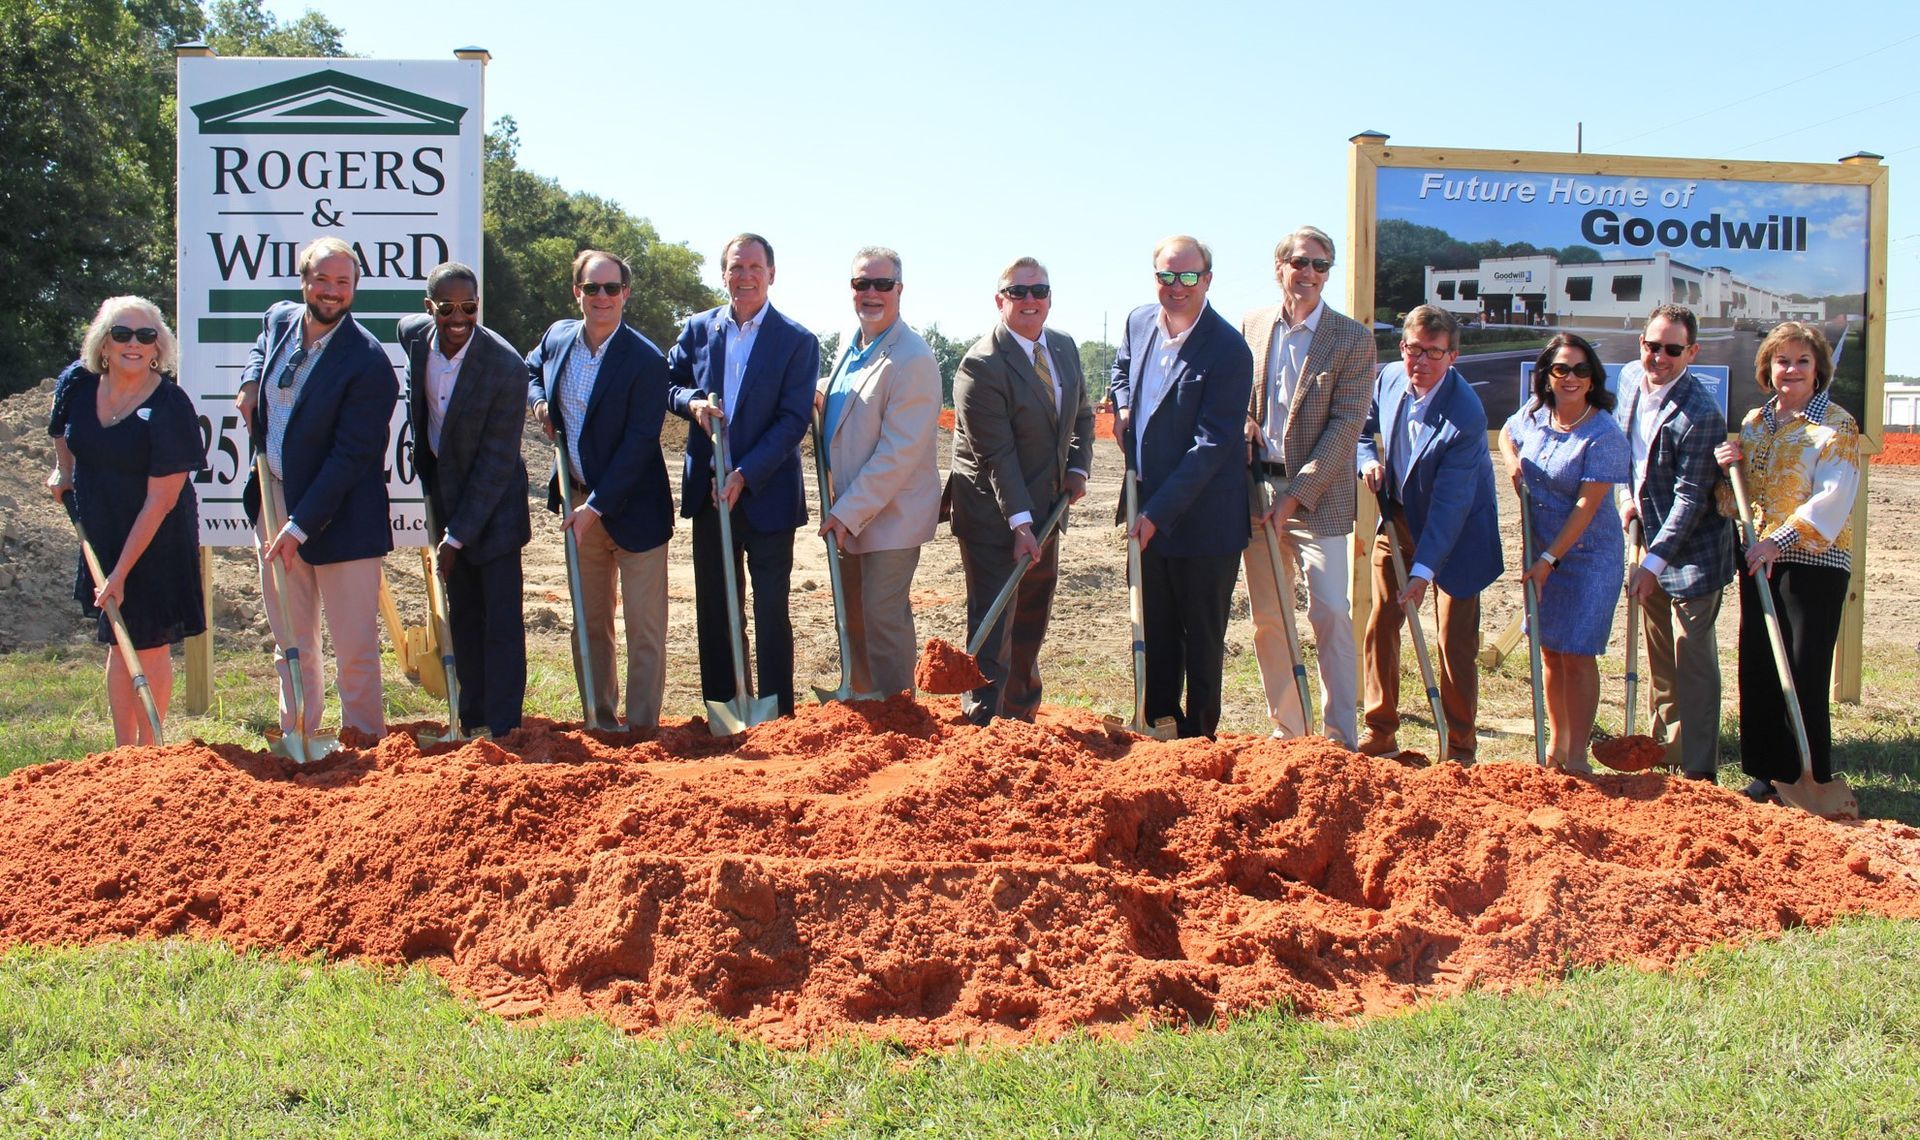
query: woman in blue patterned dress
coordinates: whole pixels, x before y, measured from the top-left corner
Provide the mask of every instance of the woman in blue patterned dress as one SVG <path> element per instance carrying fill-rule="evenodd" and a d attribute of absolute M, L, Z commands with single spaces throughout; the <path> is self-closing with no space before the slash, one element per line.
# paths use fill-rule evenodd
<path fill-rule="evenodd" d="M 1613 415 L 1614 396 L 1606 389 L 1605 369 L 1591 344 L 1577 335 L 1564 332 L 1553 337 L 1534 364 L 1533 397 L 1506 422 L 1498 440 L 1516 491 L 1529 498 L 1534 533 L 1529 537 L 1537 559 L 1519 575 L 1538 589 L 1546 707 L 1550 734 L 1548 764 L 1564 770 L 1590 774 L 1586 754 L 1599 699 L 1598 655 L 1606 651 L 1613 616 L 1624 582 L 1624 537 L 1612 490 L 1629 478 L 1629 447 Z"/>
<path fill-rule="evenodd" d="M 198 419 L 191 399 L 167 377 L 178 367 L 175 341 L 156 306 L 142 298 L 127 296 L 104 301 L 84 338 L 80 360 L 61 374 L 48 427 L 56 440 L 57 463 L 47 482 L 56 500 L 72 494 L 89 539 L 109 577 L 97 585 L 81 560 L 74 597 L 97 622 L 97 639 L 107 646 L 105 678 L 117 745 L 154 743 L 129 674 L 101 608 L 109 598 L 118 604 L 161 716 L 165 716 L 172 683 L 170 645 L 205 630 L 204 602 L 199 580 L 197 505 L 189 474 L 205 465 Z"/>

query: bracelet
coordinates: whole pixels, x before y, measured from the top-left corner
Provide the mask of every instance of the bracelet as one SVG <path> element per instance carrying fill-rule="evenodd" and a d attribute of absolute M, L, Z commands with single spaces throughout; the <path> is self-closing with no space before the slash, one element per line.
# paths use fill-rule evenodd
<path fill-rule="evenodd" d="M 1554 556 L 1550 551 L 1542 550 L 1539 555 L 1539 560 L 1545 561 L 1551 568 L 1557 568 L 1559 564 L 1559 559 Z"/>

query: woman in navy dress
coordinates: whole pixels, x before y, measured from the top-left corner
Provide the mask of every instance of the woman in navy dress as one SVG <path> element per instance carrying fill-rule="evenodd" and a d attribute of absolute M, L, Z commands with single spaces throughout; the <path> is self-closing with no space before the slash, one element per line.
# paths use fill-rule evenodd
<path fill-rule="evenodd" d="M 97 640 L 107 645 L 105 679 L 117 745 L 152 743 L 151 732 L 101 606 L 110 598 L 118 604 L 159 710 L 164 718 L 172 684 L 171 645 L 206 629 L 199 573 L 197 503 L 188 475 L 204 466 L 203 445 L 192 400 L 168 377 L 177 367 L 177 346 L 157 307 L 138 297 L 113 297 L 102 304 L 85 337 L 80 358 L 59 377 L 48 431 L 56 438 L 57 464 L 47 483 L 56 500 L 71 492 L 89 539 L 109 577 L 97 587 L 82 557 L 74 593 L 87 615 L 97 617 Z"/>
<path fill-rule="evenodd" d="M 1610 412 L 1615 401 L 1606 388 L 1604 367 L 1591 344 L 1575 334 L 1556 334 L 1535 362 L 1532 397 L 1508 420 L 1500 435 L 1500 446 L 1516 491 L 1529 498 L 1533 527 L 1531 546 L 1538 556 L 1520 575 L 1538 588 L 1546 708 L 1549 724 L 1548 765 L 1570 771 L 1591 773 L 1586 755 L 1599 700 L 1598 656 L 1605 651 L 1624 578 L 1624 537 L 1612 490 L 1629 479 L 1629 450 L 1623 432 Z"/>

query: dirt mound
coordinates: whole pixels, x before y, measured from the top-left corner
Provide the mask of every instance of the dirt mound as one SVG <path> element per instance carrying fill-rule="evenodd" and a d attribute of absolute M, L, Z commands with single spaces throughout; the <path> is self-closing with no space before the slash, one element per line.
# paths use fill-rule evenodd
<path fill-rule="evenodd" d="M 1621 772 L 1641 772 L 1666 763 L 1666 749 L 1661 743 L 1647 735 L 1632 735 L 1592 742 L 1591 753 L 1594 758 L 1608 767 Z"/>
<path fill-rule="evenodd" d="M 980 671 L 975 660 L 961 649 L 940 638 L 929 639 L 916 663 L 914 682 L 919 691 L 935 694 L 958 694 L 986 684 L 987 679 Z"/>
<path fill-rule="evenodd" d="M 1416 770 L 1343 752 L 1323 741 L 1109 742 L 1090 714 L 1049 709 L 1041 724 L 960 724 L 950 700 L 916 704 L 903 695 L 882 703 L 815 706 L 726 743 L 689 724 L 642 743 L 535 723 L 502 740 L 420 751 L 407 730 L 299 773 L 261 753 L 194 743 L 25 768 L 0 783 L 0 946 L 175 935 L 392 962 L 422 960 L 502 1014 L 594 1012 L 633 1030 L 712 1015 L 777 1044 L 800 1044 L 851 1031 L 894 1035 L 913 1045 L 1053 1036 L 1079 1025 L 1210 1018 L 1289 1001 L 1309 1015 L 1349 1015 L 1479 986 L 1502 988 L 1595 962 L 1665 965 L 1691 951 L 1858 911 L 1920 917 L 1920 833 L 1904 827 L 1835 825 L 1698 784 L 1652 776 L 1579 779 L 1512 763 Z"/>

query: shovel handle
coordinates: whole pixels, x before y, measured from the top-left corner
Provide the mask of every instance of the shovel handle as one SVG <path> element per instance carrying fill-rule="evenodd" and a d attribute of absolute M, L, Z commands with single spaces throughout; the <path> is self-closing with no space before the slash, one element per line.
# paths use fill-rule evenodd
<path fill-rule="evenodd" d="M 117 647 L 140 700 L 156 745 L 164 744 L 160 712 L 117 603 L 109 598 L 101 608 L 107 617 Z M 84 559 L 97 588 L 105 587 L 108 576 L 87 535 L 79 514 L 74 493 L 69 490 L 60 497 L 80 542 Z"/>
<path fill-rule="evenodd" d="M 1764 575 L 1753 575 L 1756 579 L 1754 586 L 1760 602 L 1770 645 L 1785 698 L 1790 724 L 1799 753 L 1803 778 L 1812 774 L 1811 753 L 1789 658 L 1769 582 Z M 1728 467 L 1746 547 L 1752 547 L 1758 540 L 1741 465 L 1735 462 Z"/>
<path fill-rule="evenodd" d="M 973 635 L 966 644 L 965 651 L 968 656 L 977 656 L 989 633 L 1013 597 L 1026 572 L 1031 568 L 1034 558 L 1023 555 L 983 616 Z M 1034 536 L 1043 553 L 1069 504 L 1068 496 L 1062 495 Z"/>
<path fill-rule="evenodd" d="M 575 650 L 579 666 L 580 693 L 583 710 L 583 724 L 590 729 L 601 729 L 596 713 L 588 631 L 583 618 L 583 588 L 576 537 L 570 525 L 564 529 L 563 540 L 575 637 Z M 563 519 L 569 518 L 573 509 L 571 471 L 563 432 L 557 432 L 554 445 Z"/>
<path fill-rule="evenodd" d="M 1435 721 L 1439 741 L 1436 762 L 1441 763 L 1448 759 L 1448 726 L 1417 609 L 1405 609 L 1404 613 L 1415 649 L 1423 683 Z M 1396 512 L 1384 488 L 1376 493 L 1380 511 L 1388 538 L 1389 552 L 1396 580 L 1404 585 L 1407 579 L 1407 572 L 1394 520 Z"/>
<path fill-rule="evenodd" d="M 1523 486 L 1520 492 L 1520 500 L 1523 554 L 1524 601 L 1527 617 L 1527 631 L 1532 689 L 1536 763 L 1545 768 L 1548 762 L 1546 737 L 1547 723 L 1544 705 L 1543 662 L 1540 640 L 1540 614 L 1538 588 L 1528 574 L 1536 558 L 1530 496 Z"/>

